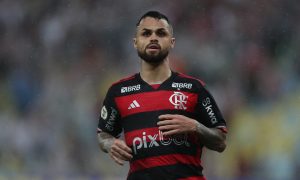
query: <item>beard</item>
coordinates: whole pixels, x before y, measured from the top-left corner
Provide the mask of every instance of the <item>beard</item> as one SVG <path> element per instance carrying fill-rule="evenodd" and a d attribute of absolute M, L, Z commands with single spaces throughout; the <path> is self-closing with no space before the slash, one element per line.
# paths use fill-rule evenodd
<path fill-rule="evenodd" d="M 146 62 L 152 64 L 158 64 L 160 63 L 168 56 L 169 52 L 168 50 L 161 51 L 157 54 L 147 54 L 146 49 L 143 51 L 137 50 L 138 56 Z"/>

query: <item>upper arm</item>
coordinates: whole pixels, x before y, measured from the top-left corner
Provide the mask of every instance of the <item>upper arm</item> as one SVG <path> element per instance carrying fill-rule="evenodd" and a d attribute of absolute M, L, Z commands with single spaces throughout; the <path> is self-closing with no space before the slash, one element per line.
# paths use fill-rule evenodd
<path fill-rule="evenodd" d="M 216 128 L 220 130 L 224 133 L 226 133 L 227 132 L 226 123 L 225 119 L 224 119 L 222 114 L 216 102 L 211 94 L 204 88 L 203 88 L 199 95 L 198 100 L 197 108 L 198 116 L 199 116 L 198 121 L 206 126 L 206 127 L 211 128 Z"/>
<path fill-rule="evenodd" d="M 102 132 L 106 132 L 110 134 L 115 137 L 118 137 L 122 131 L 122 128 L 120 122 L 120 114 L 115 103 L 114 97 L 114 93 L 112 88 L 110 88 L 105 98 L 101 109 L 100 114 L 98 125 L 98 133 Z"/>
<path fill-rule="evenodd" d="M 219 152 L 223 152 L 225 150 L 226 146 L 226 132 L 227 134 L 226 122 L 218 106 L 212 95 L 204 88 L 203 88 L 202 92 L 199 94 L 197 107 L 198 117 L 198 121 L 209 129 L 210 132 L 207 141 L 205 141 L 205 144 L 209 149 L 214 150 Z"/>

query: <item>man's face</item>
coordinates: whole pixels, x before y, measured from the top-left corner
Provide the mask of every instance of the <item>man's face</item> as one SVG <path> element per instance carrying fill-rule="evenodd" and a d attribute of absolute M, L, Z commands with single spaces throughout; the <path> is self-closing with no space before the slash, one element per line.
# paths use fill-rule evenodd
<path fill-rule="evenodd" d="M 162 19 L 157 19 L 150 17 L 146 17 L 141 21 L 139 26 L 137 28 L 136 36 L 134 39 L 134 46 L 137 50 L 139 57 L 149 63 L 159 63 L 163 61 L 168 55 L 170 49 L 174 47 L 175 39 L 173 38 L 171 30 L 166 20 Z"/>

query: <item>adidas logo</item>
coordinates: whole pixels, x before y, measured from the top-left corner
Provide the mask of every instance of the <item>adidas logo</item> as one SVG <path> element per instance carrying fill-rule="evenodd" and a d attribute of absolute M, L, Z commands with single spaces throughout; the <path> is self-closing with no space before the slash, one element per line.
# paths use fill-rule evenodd
<path fill-rule="evenodd" d="M 135 100 L 130 104 L 131 105 L 127 108 L 130 109 L 132 109 L 140 107 L 139 103 Z"/>

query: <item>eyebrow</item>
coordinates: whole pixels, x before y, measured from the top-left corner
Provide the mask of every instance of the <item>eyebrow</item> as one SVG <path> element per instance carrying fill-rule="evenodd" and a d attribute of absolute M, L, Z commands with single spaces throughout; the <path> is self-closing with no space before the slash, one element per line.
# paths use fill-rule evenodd
<path fill-rule="evenodd" d="M 172 27 L 169 28 L 163 27 L 156 29 L 155 30 L 144 27 L 144 28 L 138 26 L 138 28 L 137 28 L 135 33 L 137 34 L 140 30 L 140 32 L 151 31 L 151 32 L 154 31 L 163 31 L 171 35 L 172 36 L 173 36 L 173 32 Z"/>
<path fill-rule="evenodd" d="M 159 28 L 154 30 L 155 31 L 159 31 L 164 30 L 162 31 L 167 31 L 167 29 L 165 28 Z M 140 31 L 154 31 L 152 29 L 144 28 Z"/>

